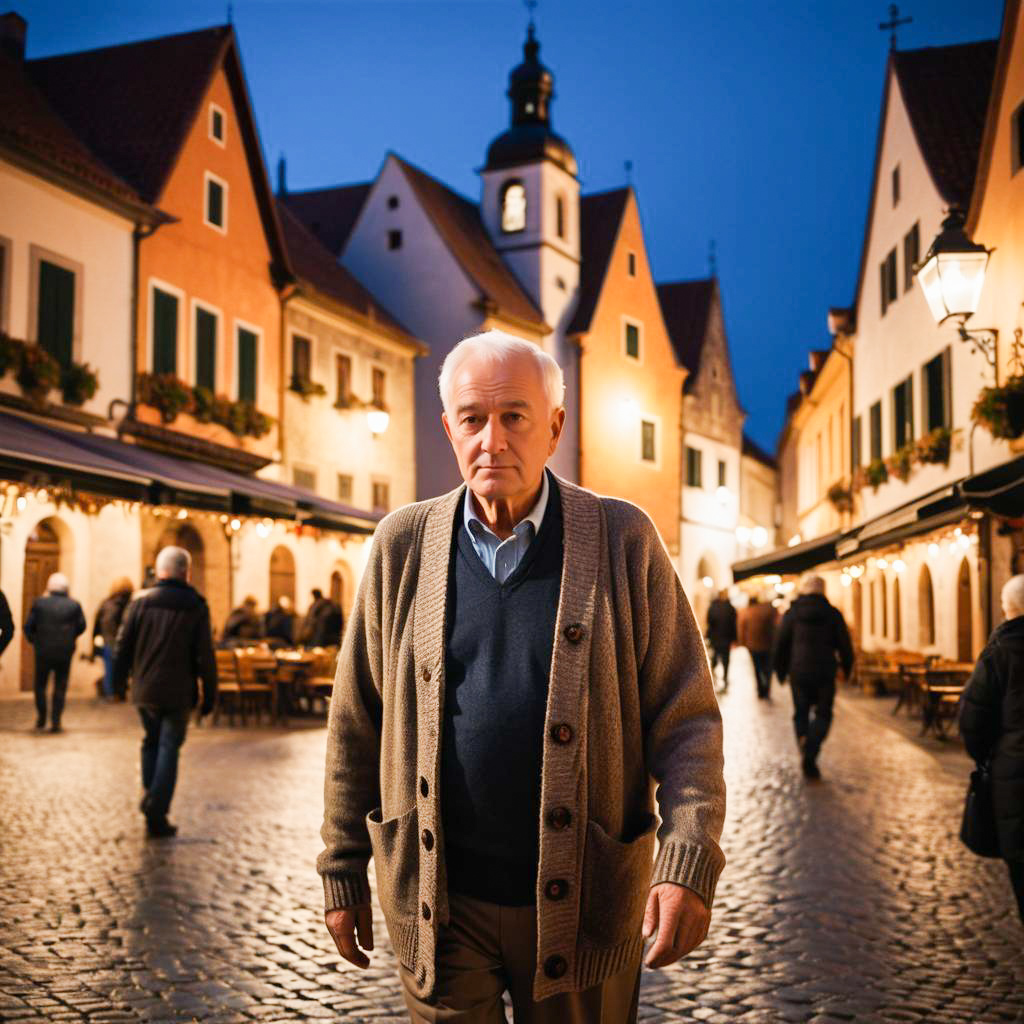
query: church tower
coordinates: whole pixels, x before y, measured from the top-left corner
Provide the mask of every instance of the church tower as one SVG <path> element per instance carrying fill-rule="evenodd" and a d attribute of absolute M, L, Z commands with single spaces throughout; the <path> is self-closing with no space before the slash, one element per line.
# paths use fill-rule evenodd
<path fill-rule="evenodd" d="M 551 107 L 554 96 L 554 75 L 539 61 L 539 45 L 531 19 L 523 51 L 523 61 L 510 72 L 507 94 L 511 107 L 510 127 L 490 144 L 482 174 L 481 215 L 496 249 L 539 307 L 555 334 L 544 345 L 565 367 L 565 329 L 574 310 L 579 283 L 580 243 L 579 188 L 576 159 L 568 143 L 552 130 Z"/>

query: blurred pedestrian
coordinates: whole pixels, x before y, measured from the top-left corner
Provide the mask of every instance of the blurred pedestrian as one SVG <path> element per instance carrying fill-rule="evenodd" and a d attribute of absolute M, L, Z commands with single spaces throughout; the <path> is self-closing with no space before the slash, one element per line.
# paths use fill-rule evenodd
<path fill-rule="evenodd" d="M 320 620 L 329 608 L 330 600 L 324 597 L 323 593 L 318 587 L 311 590 L 312 602 L 304 618 L 300 629 L 299 638 L 300 643 L 305 646 L 316 646 L 316 637 L 319 633 L 319 624 Z"/>
<path fill-rule="evenodd" d="M 0 590 L 0 656 L 10 643 L 13 638 L 15 632 L 15 628 L 13 619 L 7 599 L 2 590 Z"/>
<path fill-rule="evenodd" d="M 77 639 L 88 627 L 80 603 L 69 596 L 69 580 L 60 572 L 49 575 L 45 594 L 34 600 L 24 627 L 25 638 L 34 646 L 35 662 L 34 685 L 37 716 L 35 730 L 42 731 L 46 724 L 48 680 L 52 673 L 54 681 L 50 711 L 50 731 L 55 734 L 62 731 L 61 720 L 65 703 L 71 663 Z"/>
<path fill-rule="evenodd" d="M 820 576 L 808 575 L 801 583 L 799 595 L 785 614 L 780 625 L 774 653 L 774 668 L 781 683 L 789 677 L 794 707 L 794 724 L 804 775 L 811 779 L 821 779 L 817 758 L 831 725 L 836 687 L 836 674 L 839 667 L 849 676 L 853 663 L 853 651 L 848 629 L 842 615 L 824 596 L 824 582 Z"/>
<path fill-rule="evenodd" d="M 747 648 L 754 665 L 758 699 L 770 699 L 771 676 L 772 672 L 771 657 L 777 620 L 776 610 L 769 602 L 762 603 L 757 595 L 753 595 L 739 620 L 739 645 Z"/>
<path fill-rule="evenodd" d="M 343 616 L 340 606 L 332 599 L 326 598 L 320 614 L 317 618 L 313 634 L 312 647 L 339 647 L 343 630 Z"/>
<path fill-rule="evenodd" d="M 277 605 L 266 613 L 263 629 L 265 638 L 271 647 L 285 647 L 292 646 L 294 642 L 295 622 L 296 618 L 291 599 L 288 595 L 283 595 L 278 598 Z"/>
<path fill-rule="evenodd" d="M 1012 577 L 1002 588 L 1001 601 L 1005 621 L 994 630 L 980 656 L 965 690 L 960 713 L 960 730 L 969 754 L 979 766 L 988 765 L 991 781 L 993 806 L 1000 853 L 1007 864 L 1021 919 L 1024 923 L 1024 573 Z"/>
<path fill-rule="evenodd" d="M 93 644 L 93 655 L 98 650 L 102 657 L 104 665 L 104 675 L 102 683 L 102 696 L 109 700 L 115 697 L 113 685 L 113 664 L 117 635 L 125 609 L 131 597 L 134 588 L 127 576 L 114 581 L 108 596 L 100 605 L 95 616 L 92 638 Z"/>
<path fill-rule="evenodd" d="M 708 610 L 706 636 L 712 652 L 711 661 L 712 674 L 719 663 L 722 667 L 722 692 L 726 692 L 728 685 L 728 673 L 731 648 L 737 639 L 737 612 L 729 600 L 727 590 L 721 590 L 718 595 L 712 602 Z"/>
<path fill-rule="evenodd" d="M 165 547 L 157 556 L 155 586 L 139 592 L 126 608 L 116 644 L 113 678 L 116 693 L 124 694 L 131 674 L 133 702 L 138 708 L 144 731 L 141 755 L 142 782 L 145 794 L 140 805 L 150 837 L 170 837 L 178 831 L 167 817 L 175 786 L 180 748 L 185 738 L 190 711 L 199 704 L 199 679 L 203 680 L 200 717 L 211 712 L 215 704 L 217 679 L 208 602 L 190 585 L 191 557 L 183 547 Z"/>
<path fill-rule="evenodd" d="M 257 642 L 263 637 L 263 626 L 257 611 L 258 605 L 257 599 L 250 594 L 243 601 L 242 605 L 235 609 L 230 613 L 222 633 L 221 642 L 222 646 L 243 646 Z"/>

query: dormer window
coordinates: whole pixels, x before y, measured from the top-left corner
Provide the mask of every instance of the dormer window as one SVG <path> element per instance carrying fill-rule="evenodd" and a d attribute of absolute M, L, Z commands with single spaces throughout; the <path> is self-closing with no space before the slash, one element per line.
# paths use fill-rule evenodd
<path fill-rule="evenodd" d="M 223 109 L 211 102 L 209 112 L 209 134 L 211 139 L 221 145 L 225 144 L 225 115 Z"/>
<path fill-rule="evenodd" d="M 526 192 L 522 182 L 514 181 L 505 185 L 501 195 L 501 230 L 507 234 L 524 230 L 526 225 Z"/>

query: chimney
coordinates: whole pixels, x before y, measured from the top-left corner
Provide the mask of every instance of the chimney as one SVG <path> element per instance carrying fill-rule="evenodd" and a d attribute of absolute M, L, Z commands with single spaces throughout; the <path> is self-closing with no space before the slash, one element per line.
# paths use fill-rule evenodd
<path fill-rule="evenodd" d="M 287 194 L 286 175 L 286 157 L 281 153 L 277 167 L 277 193 L 281 198 Z"/>
<path fill-rule="evenodd" d="M 27 29 L 27 21 L 15 11 L 10 11 L 0 16 L 0 50 L 9 57 L 19 62 L 24 61 Z"/>

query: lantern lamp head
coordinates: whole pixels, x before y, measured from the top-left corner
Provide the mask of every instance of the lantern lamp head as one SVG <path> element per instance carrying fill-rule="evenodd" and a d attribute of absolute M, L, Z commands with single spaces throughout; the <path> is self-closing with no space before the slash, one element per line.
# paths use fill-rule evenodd
<path fill-rule="evenodd" d="M 950 209 L 939 233 L 916 272 L 931 313 L 938 324 L 952 317 L 959 317 L 965 322 L 977 311 L 991 251 L 969 239 L 965 231 L 965 217 L 963 211 L 955 207 Z"/>

